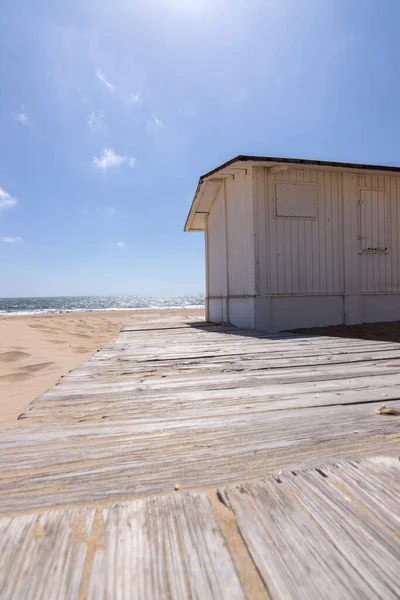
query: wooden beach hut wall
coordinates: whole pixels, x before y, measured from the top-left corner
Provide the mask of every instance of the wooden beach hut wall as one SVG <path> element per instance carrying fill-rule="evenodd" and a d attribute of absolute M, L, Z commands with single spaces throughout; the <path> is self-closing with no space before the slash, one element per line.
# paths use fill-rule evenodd
<path fill-rule="evenodd" d="M 239 156 L 201 177 L 185 226 L 185 231 L 204 231 L 206 252 L 206 318 L 213 323 L 228 322 L 236 326 L 273 332 L 292 328 L 400 320 L 400 167 L 366 165 L 295 159 Z"/>

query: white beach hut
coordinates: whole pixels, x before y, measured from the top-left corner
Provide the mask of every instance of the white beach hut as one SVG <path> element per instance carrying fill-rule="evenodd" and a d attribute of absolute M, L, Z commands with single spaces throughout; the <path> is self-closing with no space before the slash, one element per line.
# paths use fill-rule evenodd
<path fill-rule="evenodd" d="M 400 319 L 400 167 L 340 163 L 295 159 L 239 156 L 201 177 L 185 226 L 185 231 L 204 231 L 206 251 L 206 303 L 207 319 L 212 322 L 228 322 L 237 326 L 273 332 L 293 328 L 396 320 Z"/>

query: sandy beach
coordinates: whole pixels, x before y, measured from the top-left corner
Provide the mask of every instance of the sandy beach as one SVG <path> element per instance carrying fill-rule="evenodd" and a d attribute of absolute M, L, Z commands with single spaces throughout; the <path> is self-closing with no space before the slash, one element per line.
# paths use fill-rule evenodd
<path fill-rule="evenodd" d="M 54 385 L 60 377 L 84 361 L 116 335 L 123 324 L 152 319 L 157 314 L 175 314 L 204 316 L 203 309 L 180 309 L 157 311 L 129 311 L 85 312 L 52 315 L 30 316 L 16 316 L 0 317 L 0 429 L 7 429 L 16 425 L 18 416 L 27 409 L 31 401 Z"/>

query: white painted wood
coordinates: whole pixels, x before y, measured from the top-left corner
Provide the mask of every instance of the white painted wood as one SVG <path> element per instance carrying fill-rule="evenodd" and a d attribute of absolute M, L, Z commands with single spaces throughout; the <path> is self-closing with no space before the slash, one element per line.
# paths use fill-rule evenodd
<path fill-rule="evenodd" d="M 205 226 L 204 230 L 205 234 L 205 264 L 206 284 L 205 307 L 205 315 L 206 321 L 211 321 L 216 322 L 216 319 L 214 317 L 210 319 L 209 293 L 210 287 L 210 241 L 208 231 L 208 226 L 209 216 L 207 215 L 205 219 Z"/>
<path fill-rule="evenodd" d="M 289 169 L 288 165 L 283 164 L 279 164 L 269 168 L 270 173 L 274 174 L 275 173 L 285 170 Z"/>
<path fill-rule="evenodd" d="M 226 282 L 226 270 L 227 266 L 226 261 L 225 219 L 224 198 L 224 191 L 222 186 L 209 214 L 208 221 L 207 237 L 208 241 L 208 261 L 207 268 L 208 288 L 207 297 L 223 297 L 227 295 Z M 210 315 L 211 320 L 214 320 L 212 315 Z"/>
<path fill-rule="evenodd" d="M 316 190 L 314 184 L 310 183 L 290 182 L 276 182 L 275 187 L 276 217 L 299 218 L 316 218 L 317 214 L 317 207 Z"/>
<path fill-rule="evenodd" d="M 229 313 L 229 321 L 233 324 L 238 327 L 245 328 L 254 328 L 254 298 L 232 298 L 232 297 L 228 299 Z"/>
<path fill-rule="evenodd" d="M 340 199 L 338 182 L 339 174 L 305 169 L 292 169 L 272 175 L 264 168 L 264 176 L 269 183 L 269 192 L 267 216 L 269 223 L 269 236 L 271 241 L 267 253 L 272 264 L 276 264 L 275 270 L 271 267 L 276 274 L 271 283 L 270 294 L 328 294 L 343 293 L 343 283 L 341 279 L 342 250 L 337 241 L 340 217 Z M 305 190 L 305 196 L 311 196 L 311 190 L 317 190 L 315 219 L 289 218 L 282 219 L 276 216 L 275 198 L 276 188 L 281 185 L 287 186 L 283 189 L 297 188 Z M 303 203 L 305 212 L 310 212 L 306 203 L 305 197 Z"/>
<path fill-rule="evenodd" d="M 343 296 L 330 294 L 322 296 L 315 295 L 275 296 L 270 297 L 270 330 L 275 332 L 305 327 L 311 327 L 331 325 L 339 325 L 343 323 Z"/>
<path fill-rule="evenodd" d="M 240 327 L 254 327 L 254 301 L 245 297 L 255 293 L 254 225 L 252 209 L 253 203 L 253 191 L 252 176 L 244 170 L 228 178 L 221 187 L 218 195 L 212 207 L 207 223 L 207 242 L 208 248 L 207 271 L 207 282 L 208 286 L 207 301 L 209 319 L 213 322 L 229 322 Z"/>
<path fill-rule="evenodd" d="M 372 189 L 365 188 L 360 190 L 360 198 L 359 202 L 360 210 L 360 215 L 359 215 L 361 251 L 365 253 L 385 253 L 388 249 L 388 228 L 389 224 L 388 203 L 386 195 L 386 190 Z"/>
<path fill-rule="evenodd" d="M 391 271 L 392 236 L 390 236 L 390 227 L 391 213 L 396 214 L 395 207 L 398 201 L 396 197 L 392 197 L 392 190 L 389 178 L 384 178 L 373 175 L 367 175 L 359 178 L 359 246 L 361 269 L 361 291 L 365 293 L 383 293 L 397 290 L 393 287 Z M 399 236 L 396 232 L 394 240 Z"/>
<path fill-rule="evenodd" d="M 366 171 L 285 165 L 285 169 L 263 167 L 255 162 L 225 178 L 226 204 L 225 233 L 218 223 L 222 218 L 216 205 L 212 217 L 215 243 L 208 260 L 215 284 L 210 296 L 215 298 L 213 320 L 226 320 L 238 325 L 266 329 L 272 332 L 293 327 L 358 323 L 400 319 L 400 185 L 398 176 Z M 225 278 L 219 275 L 225 264 Z"/>
<path fill-rule="evenodd" d="M 270 286 L 270 281 L 269 242 L 267 238 L 267 217 L 266 213 L 267 209 L 265 182 L 263 168 L 257 167 L 253 169 L 253 186 L 254 206 L 255 244 L 255 269 L 256 275 L 255 290 L 257 296 L 264 296 L 269 292 Z"/>
<path fill-rule="evenodd" d="M 229 259 L 228 263 L 229 275 L 229 297 L 255 294 L 254 239 L 254 233 L 252 191 L 252 177 L 244 171 L 228 178 L 225 182 L 226 189 L 228 253 Z"/>

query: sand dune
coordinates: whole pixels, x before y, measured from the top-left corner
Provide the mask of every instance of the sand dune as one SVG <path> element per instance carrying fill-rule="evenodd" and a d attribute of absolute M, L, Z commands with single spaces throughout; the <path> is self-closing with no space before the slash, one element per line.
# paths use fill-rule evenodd
<path fill-rule="evenodd" d="M 24 352 L 13 350 L 15 351 L 10 351 L 1 353 L 0 356 L 0 362 L 15 362 L 31 356 L 31 354 Z"/>
<path fill-rule="evenodd" d="M 0 317 L 0 429 L 16 426 L 18 415 L 27 410 L 30 402 L 56 383 L 60 377 L 83 361 L 104 345 L 117 334 L 124 323 L 152 319 L 160 311 L 112 311 L 108 312 L 74 313 L 59 315 Z M 203 315 L 204 311 L 200 309 L 190 310 L 181 310 L 161 311 L 162 314 Z"/>

